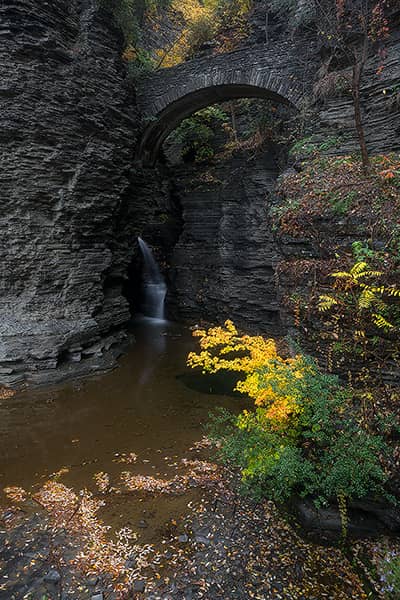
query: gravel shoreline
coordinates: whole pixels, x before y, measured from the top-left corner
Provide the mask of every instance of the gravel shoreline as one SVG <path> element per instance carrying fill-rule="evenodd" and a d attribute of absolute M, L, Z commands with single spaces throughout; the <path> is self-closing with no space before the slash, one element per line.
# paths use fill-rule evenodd
<path fill-rule="evenodd" d="M 315 544 L 305 540 L 280 514 L 273 503 L 266 501 L 258 503 L 237 493 L 237 481 L 231 473 L 222 469 L 220 483 L 204 491 L 202 500 L 190 505 L 190 512 L 182 521 L 171 526 L 170 536 L 163 539 L 127 595 L 115 590 L 108 579 L 99 574 L 89 577 L 75 571 L 71 561 L 78 550 L 62 531 L 52 538 L 47 528 L 46 517 L 40 511 L 28 516 L 16 509 L 9 509 L 3 513 L 0 534 L 0 600 L 109 600 L 128 598 L 155 600 L 246 600 L 251 599 L 270 600 L 361 600 L 368 597 L 362 582 L 341 549 Z"/>

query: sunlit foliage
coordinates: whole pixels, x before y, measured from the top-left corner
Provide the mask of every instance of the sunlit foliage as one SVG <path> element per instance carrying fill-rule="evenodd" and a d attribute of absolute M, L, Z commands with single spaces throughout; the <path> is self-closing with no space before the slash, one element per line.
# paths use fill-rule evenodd
<path fill-rule="evenodd" d="M 321 295 L 319 299 L 319 311 L 324 312 L 332 309 L 336 311 L 345 310 L 351 310 L 354 320 L 355 328 L 363 317 L 368 326 L 368 321 L 380 329 L 387 331 L 396 329 L 396 324 L 389 321 L 391 312 L 393 312 L 394 321 L 398 320 L 400 326 L 400 306 L 390 306 L 385 298 L 400 299 L 400 289 L 394 286 L 379 285 L 379 279 L 383 276 L 382 272 L 371 269 L 365 261 L 358 261 L 349 270 L 332 273 L 331 276 L 337 280 L 335 284 L 336 295 Z M 357 335 L 365 338 L 365 329 L 356 330 Z"/>
<path fill-rule="evenodd" d="M 277 426 L 294 416 L 301 410 L 297 400 L 293 382 L 303 378 L 305 371 L 310 368 L 304 361 L 303 357 L 299 355 L 294 358 L 282 358 L 278 353 L 275 341 L 258 336 L 240 335 L 232 322 L 227 320 L 224 327 L 211 328 L 207 331 L 199 330 L 194 332 L 195 337 L 200 337 L 200 353 L 190 353 L 188 359 L 188 365 L 192 367 L 201 367 L 204 373 L 215 373 L 221 370 L 235 371 L 246 376 L 237 383 L 235 390 L 247 395 L 254 400 L 256 406 L 264 408 L 264 416 Z"/>
<path fill-rule="evenodd" d="M 252 4 L 251 0 L 198 0 L 172 0 L 170 12 L 171 20 L 181 22 L 180 33 L 170 47 L 158 50 L 159 62 L 158 66 L 167 67 L 173 66 L 193 57 L 198 50 L 207 42 L 211 41 L 216 37 L 221 36 L 215 50 L 219 52 L 232 50 L 248 34 L 247 14 Z"/>
<path fill-rule="evenodd" d="M 214 420 L 210 434 L 219 444 L 221 457 L 240 467 L 245 484 L 254 493 L 280 501 L 290 498 L 294 494 L 313 497 L 317 503 L 338 499 L 343 512 L 347 498 L 360 498 L 372 492 L 385 494 L 383 486 L 388 476 L 380 463 L 380 456 L 388 451 L 381 437 L 369 433 L 360 426 L 357 413 L 351 403 L 350 391 L 342 387 L 336 377 L 321 372 L 314 361 L 302 355 L 284 358 L 278 353 L 275 341 L 258 336 L 240 335 L 231 321 L 226 321 L 225 326 L 195 331 L 194 335 L 200 338 L 200 352 L 189 354 L 188 363 L 192 368 L 200 367 L 206 374 L 223 370 L 237 372 L 240 379 L 235 388 L 253 400 L 256 409 L 243 411 L 238 417 L 222 411 Z"/>

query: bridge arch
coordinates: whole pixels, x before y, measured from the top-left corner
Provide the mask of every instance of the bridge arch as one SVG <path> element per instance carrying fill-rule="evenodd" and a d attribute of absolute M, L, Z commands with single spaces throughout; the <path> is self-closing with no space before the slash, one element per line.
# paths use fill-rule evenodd
<path fill-rule="evenodd" d="M 302 88 L 293 70 L 293 61 L 289 60 L 287 52 L 283 52 L 281 47 L 279 53 L 263 46 L 257 50 L 247 49 L 219 56 L 190 61 L 176 67 L 162 70 L 142 81 L 138 89 L 138 103 L 145 122 L 144 130 L 137 152 L 137 160 L 146 165 L 151 165 L 155 162 L 163 142 L 182 120 L 201 109 L 213 104 L 239 98 L 256 98 L 271 99 L 297 108 L 301 105 L 303 93 Z"/>

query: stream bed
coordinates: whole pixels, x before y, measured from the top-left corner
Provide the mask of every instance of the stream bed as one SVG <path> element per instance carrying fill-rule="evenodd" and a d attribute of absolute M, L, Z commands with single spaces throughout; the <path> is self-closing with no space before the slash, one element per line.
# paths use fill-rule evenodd
<path fill-rule="evenodd" d="M 30 390 L 0 402 L 0 488 L 18 486 L 35 493 L 50 479 L 58 481 L 79 494 L 80 490 L 87 489 L 99 495 L 94 479 L 97 474 L 106 474 L 112 483 L 120 482 L 124 472 L 156 481 L 185 481 L 190 483 L 176 493 L 151 493 L 147 490 L 112 493 L 98 515 L 113 534 L 125 526 L 137 533 L 137 543 L 140 548 L 151 546 L 151 557 L 144 568 L 135 569 L 128 595 L 118 592 L 107 578 L 74 569 L 74 556 L 68 554 L 69 542 L 62 532 L 55 538 L 46 527 L 46 518 L 37 506 L 22 514 L 10 507 L 10 501 L 0 491 L 0 543 L 0 600 L 116 600 L 138 598 L 153 600 L 245 600 L 252 598 L 263 600 L 342 600 L 367 598 L 361 581 L 339 548 L 329 548 L 306 541 L 280 514 L 272 502 L 257 502 L 240 494 L 236 474 L 210 463 L 210 450 L 203 442 L 204 426 L 211 411 L 218 406 L 238 412 L 249 404 L 231 392 L 234 383 L 223 378 L 207 378 L 186 368 L 186 355 L 197 346 L 189 330 L 177 324 L 145 319 L 133 325 L 136 342 L 114 371 L 88 380 L 70 382 L 52 389 Z M 212 481 L 209 486 L 189 484 L 199 476 L 195 465 L 205 466 L 201 476 Z M 189 466 L 195 464 L 194 475 L 187 475 Z M 60 559 L 59 549 L 67 553 Z"/>
<path fill-rule="evenodd" d="M 214 393 L 212 381 L 192 372 L 186 365 L 187 354 L 197 346 L 188 329 L 173 323 L 151 319 L 143 319 L 132 326 L 136 340 L 129 352 L 121 359 L 119 368 L 107 374 L 88 380 L 78 380 L 51 389 L 28 391 L 0 402 L 0 489 L 9 486 L 20 486 L 25 489 L 37 489 L 54 473 L 66 469 L 61 481 L 75 490 L 95 488 L 93 477 L 97 472 L 106 472 L 112 477 L 118 477 L 123 470 L 128 468 L 132 473 L 162 478 L 174 477 L 180 460 L 186 457 L 191 446 L 202 438 L 209 413 L 218 405 L 237 410 L 245 405 L 243 400 L 231 396 Z M 140 504 L 123 500 L 105 516 L 110 524 L 117 527 L 128 522 L 144 541 L 156 544 L 160 527 L 187 506 L 188 498 L 180 496 L 164 496 L 162 502 L 143 497 Z M 134 464 L 126 464 L 123 457 L 132 453 L 137 456 Z"/>

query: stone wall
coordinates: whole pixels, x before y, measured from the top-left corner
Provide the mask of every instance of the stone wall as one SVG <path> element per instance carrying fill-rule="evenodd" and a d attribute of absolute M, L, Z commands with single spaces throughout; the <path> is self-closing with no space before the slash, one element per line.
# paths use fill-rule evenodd
<path fill-rule="evenodd" d="M 272 334 L 280 331 L 279 312 L 274 277 L 274 267 L 277 257 L 271 225 L 268 218 L 268 196 L 274 187 L 278 171 L 275 150 L 272 146 L 252 159 L 247 153 L 240 153 L 212 167 L 206 166 L 183 165 L 173 170 L 172 174 L 182 208 L 182 231 L 171 258 L 169 311 L 173 316 L 193 323 L 201 319 L 220 323 L 229 318 L 245 330 Z"/>
<path fill-rule="evenodd" d="M 400 151 L 400 28 L 394 27 L 391 37 L 387 44 L 387 57 L 382 61 L 380 57 L 376 55 L 369 60 L 363 78 L 361 98 L 366 137 L 369 151 L 373 154 Z M 332 98 L 317 106 L 318 116 L 313 129 L 317 139 L 324 140 L 329 136 L 337 136 L 340 140 L 341 152 L 348 153 L 359 151 L 354 124 L 354 111 L 350 94 L 340 96 Z M 381 75 L 377 74 L 382 63 L 383 69 Z"/>
<path fill-rule="evenodd" d="M 47 371 L 81 362 L 81 371 L 101 366 L 102 351 L 121 339 L 117 332 L 129 318 L 128 302 L 122 296 L 121 252 L 115 252 L 115 239 L 119 226 L 120 208 L 129 186 L 128 172 L 132 161 L 137 127 L 137 116 L 133 97 L 126 83 L 120 56 L 122 40 L 109 15 L 100 15 L 93 0 L 55 0 L 39 3 L 34 0 L 3 0 L 0 6 L 0 68 L 1 158 L 0 184 L 2 201 L 0 259 L 0 373 L 2 382 L 16 384 L 28 379 L 32 381 L 53 380 Z"/>

